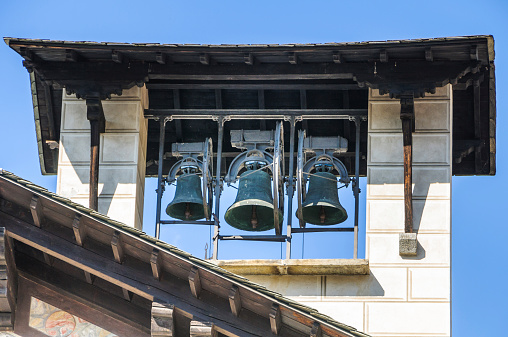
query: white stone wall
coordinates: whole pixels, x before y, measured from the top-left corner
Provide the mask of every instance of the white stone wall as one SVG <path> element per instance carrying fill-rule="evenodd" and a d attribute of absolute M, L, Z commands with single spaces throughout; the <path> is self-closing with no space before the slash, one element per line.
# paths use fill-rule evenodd
<path fill-rule="evenodd" d="M 399 101 L 378 95 L 377 89 L 372 91 L 369 98 L 368 179 L 367 192 L 366 257 L 370 263 L 370 275 L 360 276 L 248 276 L 252 281 L 260 283 L 291 298 L 311 306 L 343 323 L 347 324 L 373 336 L 393 337 L 398 336 L 450 336 L 451 330 L 450 301 L 451 285 L 450 281 L 451 223 L 451 161 L 452 93 L 451 86 L 437 89 L 437 93 L 415 101 L 416 131 L 413 135 L 413 163 L 414 227 L 418 234 L 418 255 L 414 257 L 399 257 L 398 235 L 404 231 L 403 152 Z"/>
<path fill-rule="evenodd" d="M 146 158 L 147 122 L 144 117 L 144 110 L 148 105 L 147 88 L 134 87 L 124 91 L 121 96 L 114 96 L 109 100 L 102 100 L 103 109 L 106 121 L 106 131 L 100 138 L 99 196 L 98 211 L 126 224 L 141 229 L 143 216 L 144 183 L 145 179 Z M 74 95 L 67 95 L 64 90 L 63 97 L 58 169 L 57 193 L 85 206 L 88 207 L 89 201 L 90 124 L 87 118 L 85 100 L 76 99 Z"/>

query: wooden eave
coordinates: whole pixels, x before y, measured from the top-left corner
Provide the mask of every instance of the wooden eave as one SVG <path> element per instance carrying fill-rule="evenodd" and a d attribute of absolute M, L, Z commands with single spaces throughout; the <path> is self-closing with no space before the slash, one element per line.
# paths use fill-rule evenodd
<path fill-rule="evenodd" d="M 117 328 L 125 336 L 150 336 L 150 303 L 155 302 L 174 308 L 174 314 L 180 322 L 180 333 L 196 322 L 210 326 L 220 336 L 310 336 L 312 331 L 321 330 L 323 336 L 368 336 L 312 309 L 282 296 L 250 281 L 182 251 L 177 248 L 59 196 L 5 171 L 0 171 L 0 227 L 5 227 L 5 238 L 8 243 L 6 257 L 10 284 L 7 293 L 13 298 L 14 332 L 26 332 L 17 319 L 25 322 L 27 318 L 26 296 L 40 288 L 49 300 L 61 297 L 75 304 L 76 308 L 92 308 L 94 312 L 106 315 L 105 321 L 109 330 Z M 94 316 L 92 311 L 85 318 L 100 326 L 101 321 L 93 321 Z M 17 287 L 29 289 L 26 295 L 16 291 Z M 70 313 L 85 315 L 82 310 Z M 96 297 L 89 298 L 90 293 Z"/>
<path fill-rule="evenodd" d="M 432 91 L 437 87 L 452 83 L 458 101 L 454 100 L 453 175 L 494 175 L 496 170 L 495 155 L 496 110 L 495 100 L 494 41 L 491 35 L 424 39 L 364 42 L 312 44 L 207 45 L 139 43 L 79 42 L 5 38 L 5 42 L 24 58 L 24 64 L 30 71 L 34 71 L 37 85 L 32 87 L 34 97 L 40 101 L 45 94 L 43 84 L 48 85 L 53 93 L 64 87 L 70 92 L 82 95 L 82 88 L 97 90 L 105 97 L 137 84 L 146 84 L 149 90 L 205 87 L 210 88 L 269 88 L 275 85 L 286 89 L 291 85 L 303 88 L 309 85 L 337 85 L 379 89 L 396 96 L 405 91 L 414 92 L 417 96 Z M 51 124 L 37 126 L 41 131 L 39 149 L 42 173 L 55 174 L 58 152 L 48 146 L 59 141 L 58 133 L 61 104 L 56 99 L 51 110 L 44 104 L 39 104 L 37 124 L 53 115 L 54 140 L 50 137 Z M 166 114 L 175 113 L 167 109 Z"/>

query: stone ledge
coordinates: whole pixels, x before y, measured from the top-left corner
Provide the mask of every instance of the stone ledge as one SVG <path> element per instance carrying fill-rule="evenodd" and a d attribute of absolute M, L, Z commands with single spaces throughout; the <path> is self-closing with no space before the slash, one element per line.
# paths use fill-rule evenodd
<path fill-rule="evenodd" d="M 225 260 L 209 261 L 216 264 L 220 267 L 236 274 L 245 275 L 368 275 L 370 272 L 368 260 L 364 259 L 291 259 L 289 260 Z"/>

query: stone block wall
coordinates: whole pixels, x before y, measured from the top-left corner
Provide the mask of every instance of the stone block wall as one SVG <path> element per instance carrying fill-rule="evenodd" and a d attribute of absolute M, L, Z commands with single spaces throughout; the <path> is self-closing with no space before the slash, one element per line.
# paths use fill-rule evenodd
<path fill-rule="evenodd" d="M 399 101 L 378 94 L 377 90 L 371 90 L 369 98 L 368 170 L 366 232 L 366 257 L 370 265 L 370 275 L 332 276 L 248 276 L 252 281 L 260 283 L 293 299 L 311 306 L 343 323 L 347 324 L 373 336 L 385 337 L 406 336 L 422 337 L 439 336 L 451 336 L 451 287 L 450 276 L 451 258 L 451 165 L 452 91 L 450 85 L 437 90 L 436 94 L 415 100 L 416 131 L 413 135 L 413 186 L 414 228 L 418 235 L 418 253 L 416 257 L 400 257 L 399 252 L 399 233 L 404 233 L 403 155 L 403 151 Z"/>
<path fill-rule="evenodd" d="M 98 211 L 109 216 L 114 219 L 141 229 L 143 216 L 144 183 L 145 179 L 146 158 L 147 122 L 144 117 L 144 110 L 148 105 L 147 88 L 134 87 L 123 92 L 121 96 L 114 96 L 109 100 L 102 100 L 103 109 L 106 121 L 106 131 L 100 139 L 99 188 Z M 57 193 L 87 207 L 89 203 L 90 141 L 90 124 L 87 119 L 86 104 L 84 100 L 76 99 L 74 95 L 67 95 L 64 90 L 63 97 L 57 185 Z"/>

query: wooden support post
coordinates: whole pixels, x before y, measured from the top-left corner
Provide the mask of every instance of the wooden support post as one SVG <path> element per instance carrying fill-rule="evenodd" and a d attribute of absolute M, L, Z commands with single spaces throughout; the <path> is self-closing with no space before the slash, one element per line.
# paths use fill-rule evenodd
<path fill-rule="evenodd" d="M 124 258 L 124 254 L 123 243 L 119 232 L 115 231 L 112 238 L 111 243 L 112 248 L 115 260 L 118 263 L 122 263 Z"/>
<path fill-rule="evenodd" d="M 162 265 L 161 256 L 159 251 L 155 248 L 154 248 L 151 255 L 150 260 L 153 276 L 156 280 L 160 280 L 161 279 Z"/>
<path fill-rule="evenodd" d="M 83 246 L 85 238 L 86 238 L 86 232 L 84 224 L 81 221 L 81 215 L 77 214 L 76 214 L 72 225 L 75 237 L 76 242 L 79 246 Z"/>
<path fill-rule="evenodd" d="M 91 132 L 90 159 L 89 201 L 89 208 L 98 211 L 98 192 L 99 170 L 99 160 L 100 138 L 100 133 L 105 133 L 105 120 L 101 101 L 99 96 L 93 96 L 86 99 L 87 111 L 87 117 L 90 122 Z"/>
<path fill-rule="evenodd" d="M 280 331 L 282 324 L 281 313 L 280 308 L 278 304 L 274 303 L 271 308 L 269 315 L 271 330 L 273 334 L 278 335 Z"/>
<path fill-rule="evenodd" d="M 93 284 L 95 277 L 95 275 L 93 275 L 86 271 L 84 271 L 86 282 L 90 284 Z"/>
<path fill-rule="evenodd" d="M 151 337 L 170 337 L 175 336 L 175 327 L 173 313 L 174 315 L 174 306 L 170 304 L 166 303 L 153 302 L 151 312 Z"/>
<path fill-rule="evenodd" d="M 312 327 L 311 330 L 310 337 L 322 337 L 322 331 L 321 326 L 318 322 L 314 322 Z"/>
<path fill-rule="evenodd" d="M 232 286 L 229 292 L 229 301 L 232 313 L 236 316 L 238 317 L 240 313 L 242 305 L 241 303 L 241 299 L 239 291 L 239 289 L 236 285 L 232 285 Z"/>
<path fill-rule="evenodd" d="M 412 95 L 401 95 L 400 99 L 401 107 L 401 113 L 400 117 L 402 121 L 403 142 L 404 154 L 404 194 L 405 216 L 405 233 L 413 233 L 413 218 L 412 195 L 412 133 L 414 130 L 414 96 Z"/>
<path fill-rule="evenodd" d="M 31 200 L 30 207 L 30 208 L 34 223 L 34 225 L 40 228 L 41 228 L 43 221 L 44 216 L 43 215 L 42 207 L 40 197 L 33 195 Z"/>
<path fill-rule="evenodd" d="M 217 332 L 215 331 L 213 323 L 209 322 L 205 322 L 196 320 L 192 320 L 190 323 L 190 337 L 213 337 L 217 336 Z"/>
<path fill-rule="evenodd" d="M 125 300 L 130 302 L 131 300 L 132 302 L 133 293 L 124 288 L 122 288 L 122 290 L 123 296 Z"/>
<path fill-rule="evenodd" d="M 190 271 L 188 279 L 192 295 L 196 298 L 199 298 L 202 289 L 200 277 L 198 268 L 193 266 Z"/>

